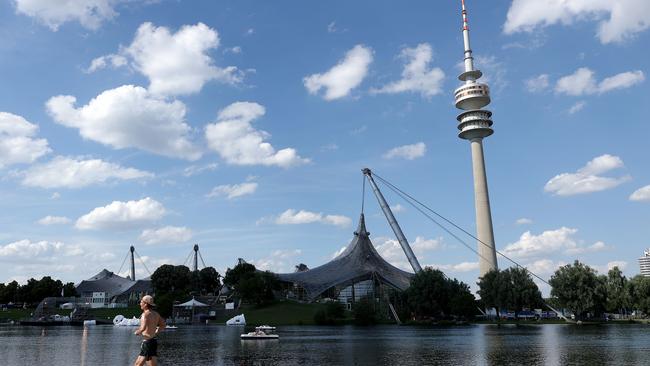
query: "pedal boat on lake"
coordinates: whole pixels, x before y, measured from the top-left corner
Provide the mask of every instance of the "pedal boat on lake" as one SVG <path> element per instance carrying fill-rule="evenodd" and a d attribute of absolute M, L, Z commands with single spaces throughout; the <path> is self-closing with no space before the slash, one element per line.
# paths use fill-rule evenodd
<path fill-rule="evenodd" d="M 254 328 L 257 330 L 261 330 L 266 332 L 267 331 L 272 331 L 276 330 L 276 327 L 271 326 L 267 325 L 261 325 L 257 327 Z"/>
<path fill-rule="evenodd" d="M 257 329 L 253 332 L 245 333 L 240 336 L 242 340 L 262 340 L 279 339 L 279 335 L 275 334 L 268 334 L 263 331 L 259 329 Z"/>

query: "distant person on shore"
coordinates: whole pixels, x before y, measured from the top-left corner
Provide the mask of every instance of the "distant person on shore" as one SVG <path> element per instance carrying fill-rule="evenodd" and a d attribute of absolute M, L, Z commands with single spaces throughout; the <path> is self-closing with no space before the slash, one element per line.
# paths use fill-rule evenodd
<path fill-rule="evenodd" d="M 140 327 L 135 331 L 134 335 L 141 335 L 143 339 L 140 353 L 135 362 L 134 366 L 142 366 L 146 363 L 151 366 L 157 366 L 157 340 L 156 336 L 165 328 L 165 320 L 154 310 L 155 304 L 151 295 L 144 295 L 140 302 L 140 307 L 143 311 L 143 312 L 140 318 Z"/>

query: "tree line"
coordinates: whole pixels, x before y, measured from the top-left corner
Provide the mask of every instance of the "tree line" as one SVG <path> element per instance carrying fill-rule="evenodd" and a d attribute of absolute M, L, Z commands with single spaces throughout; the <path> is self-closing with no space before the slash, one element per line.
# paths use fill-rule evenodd
<path fill-rule="evenodd" d="M 169 316 L 172 314 L 173 302 L 179 299 L 186 299 L 190 296 L 197 295 L 217 294 L 221 286 L 221 275 L 212 267 L 207 267 L 195 272 L 191 271 L 187 266 L 164 264 L 157 268 L 151 276 L 152 286 L 155 294 L 159 312 L 164 316 Z"/>
<path fill-rule="evenodd" d="M 7 304 L 11 303 L 16 304 L 21 304 L 25 303 L 31 307 L 38 303 L 47 297 L 56 297 L 61 296 L 62 290 L 64 296 L 68 297 L 77 296 L 74 283 L 70 282 L 64 284 L 61 280 L 54 280 L 49 276 L 45 276 L 38 280 L 31 278 L 22 286 L 15 280 L 5 284 L 0 282 L 0 304 Z"/>
<path fill-rule="evenodd" d="M 601 317 L 606 313 L 629 314 L 635 311 L 646 315 L 650 313 L 650 278 L 638 275 L 629 280 L 617 266 L 610 269 L 606 275 L 599 275 L 597 271 L 587 265 L 576 260 L 574 263 L 563 266 L 556 270 L 548 282 L 551 287 L 550 298 L 545 301 L 559 310 L 564 309 L 569 311 L 578 319 Z M 529 272 L 525 269 L 520 267 L 513 267 L 502 271 L 496 270 L 487 273 L 478 281 L 479 290 L 478 292 L 485 307 L 497 309 L 498 313 L 505 311 L 514 311 L 516 317 L 518 312 L 524 309 L 544 308 L 544 302 L 538 288 Z"/>

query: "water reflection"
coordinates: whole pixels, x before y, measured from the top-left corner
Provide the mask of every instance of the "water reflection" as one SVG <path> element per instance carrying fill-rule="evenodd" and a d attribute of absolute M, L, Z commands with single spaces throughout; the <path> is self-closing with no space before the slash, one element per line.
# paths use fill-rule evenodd
<path fill-rule="evenodd" d="M 471 325 L 473 326 L 443 328 L 383 326 L 363 328 L 350 326 L 340 327 L 279 327 L 280 340 L 266 341 L 241 341 L 239 336 L 245 329 L 220 326 L 206 326 L 182 327 L 175 331 L 161 333 L 159 351 L 161 364 L 170 365 L 304 365 L 321 364 L 344 365 L 421 365 L 426 364 L 449 365 L 641 365 L 646 364 L 646 352 L 650 339 L 647 326 L 637 325 L 578 326 L 562 325 L 516 326 Z M 7 366 L 31 364 L 38 365 L 45 364 L 59 366 L 75 364 L 85 365 L 130 365 L 139 351 L 140 338 L 133 335 L 132 329 L 112 326 L 34 328 L 36 327 L 0 327 L 0 363 Z"/>
<path fill-rule="evenodd" d="M 81 363 L 80 361 L 80 366 L 85 366 L 86 355 L 87 351 L 88 335 L 88 327 L 84 326 L 81 339 L 80 353 Z"/>

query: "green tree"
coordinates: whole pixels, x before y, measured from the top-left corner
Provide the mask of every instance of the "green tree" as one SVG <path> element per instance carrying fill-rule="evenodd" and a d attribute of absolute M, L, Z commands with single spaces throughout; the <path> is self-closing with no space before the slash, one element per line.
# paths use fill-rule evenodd
<path fill-rule="evenodd" d="M 216 292 L 220 285 L 220 274 L 212 267 L 205 267 L 199 271 L 199 290 L 203 293 L 216 293 Z"/>
<path fill-rule="evenodd" d="M 73 297 L 78 296 L 78 294 L 76 290 L 76 288 L 73 282 L 68 282 L 70 283 L 66 283 L 63 287 L 63 292 L 65 297 Z"/>
<path fill-rule="evenodd" d="M 650 314 L 650 277 L 645 277 L 642 275 L 638 275 L 629 280 L 629 287 L 630 301 L 634 309 L 642 312 L 645 314 Z"/>
<path fill-rule="evenodd" d="M 511 285 L 510 296 L 508 296 L 508 308 L 515 311 L 515 317 L 518 318 L 519 312 L 525 308 L 531 309 L 539 307 L 543 304 L 543 300 L 541 294 L 537 285 L 535 284 L 529 271 L 521 267 L 511 267 L 506 270 Z"/>
<path fill-rule="evenodd" d="M 501 271 L 497 269 L 489 271 L 482 276 L 477 284 L 479 286 L 478 295 L 480 296 L 483 303 L 487 308 L 495 308 L 497 312 L 497 317 L 500 318 L 502 309 L 507 310 L 508 305 L 513 304 L 512 297 L 513 293 L 510 275 L 510 271 Z"/>
<path fill-rule="evenodd" d="M 607 303 L 606 307 L 608 312 L 626 313 L 631 304 L 630 286 L 627 279 L 619 268 L 616 266 L 611 269 L 608 272 L 606 283 Z"/>
<path fill-rule="evenodd" d="M 14 280 L 7 284 L 4 289 L 0 295 L 0 302 L 4 303 L 8 303 L 10 302 L 15 303 L 20 300 L 18 299 L 19 295 L 19 286 L 18 282 Z"/>
<path fill-rule="evenodd" d="M 473 316 L 477 314 L 477 305 L 475 296 L 472 293 L 468 285 L 455 279 L 453 279 L 449 284 L 450 286 L 448 306 L 448 312 L 452 315 L 467 319 L 473 318 Z"/>
<path fill-rule="evenodd" d="M 334 325 L 342 321 L 345 316 L 345 309 L 343 304 L 337 301 L 328 302 L 324 307 L 322 307 L 315 313 L 314 318 L 315 323 L 319 325 Z"/>
<path fill-rule="evenodd" d="M 409 310 L 419 317 L 447 318 L 452 316 L 463 317 L 474 315 L 476 305 L 474 297 L 469 289 L 469 286 L 455 279 L 449 279 L 439 270 L 428 267 L 414 275 L 412 279 L 409 287 L 405 292 Z"/>
<path fill-rule="evenodd" d="M 359 301 L 355 302 L 352 310 L 354 318 L 354 323 L 357 325 L 369 325 L 376 324 L 378 319 L 375 307 L 373 303 L 366 297 L 362 297 Z"/>
<path fill-rule="evenodd" d="M 599 278 L 596 271 L 588 266 L 576 260 L 573 264 L 569 264 L 559 268 L 554 274 L 549 281 L 551 288 L 551 296 L 556 298 L 561 307 L 568 309 L 574 313 L 576 319 L 582 319 L 589 312 L 597 313 L 604 307 L 605 299 L 605 284 L 603 278 Z"/>
<path fill-rule="evenodd" d="M 442 318 L 447 315 L 448 308 L 447 304 L 449 297 L 449 287 L 447 279 L 440 270 L 427 267 L 414 275 L 407 290 L 408 301 L 409 307 L 416 315 L 429 317 Z"/>
<path fill-rule="evenodd" d="M 155 272 L 151 276 L 152 286 L 156 294 L 175 293 L 185 296 L 188 294 L 191 287 L 191 274 L 189 268 L 182 265 L 176 266 L 165 264 L 157 268 Z"/>
<path fill-rule="evenodd" d="M 269 271 L 261 272 L 256 271 L 241 277 L 239 281 L 235 286 L 235 291 L 240 295 L 243 300 L 259 305 L 267 304 L 274 299 L 274 291 L 279 290 L 280 286 L 279 281 L 275 275 Z"/>
<path fill-rule="evenodd" d="M 256 269 L 254 265 L 247 263 L 242 261 L 242 262 L 238 264 L 232 269 L 228 268 L 225 276 L 223 280 L 224 285 L 226 285 L 232 288 L 236 288 L 242 278 L 245 278 L 254 275 Z"/>

